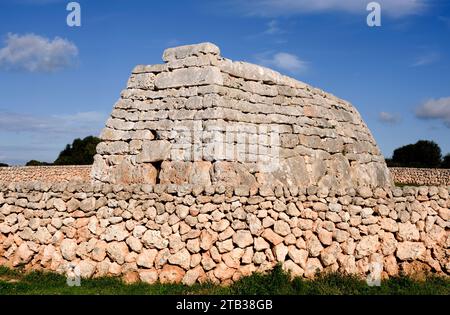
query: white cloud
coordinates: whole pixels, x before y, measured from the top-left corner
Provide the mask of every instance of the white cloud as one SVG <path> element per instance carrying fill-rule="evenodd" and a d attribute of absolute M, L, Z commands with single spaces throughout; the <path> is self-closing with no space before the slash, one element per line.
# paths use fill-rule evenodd
<path fill-rule="evenodd" d="M 267 28 L 265 32 L 264 33 L 268 35 L 276 35 L 284 33 L 284 32 L 279 26 L 279 24 L 277 20 L 272 20 L 267 24 Z"/>
<path fill-rule="evenodd" d="M 337 11 L 360 14 L 367 14 L 366 7 L 370 1 L 352 0 L 249 0 L 243 7 L 251 14 L 265 16 L 272 16 L 315 13 L 330 11 Z M 394 17 L 399 17 L 419 13 L 425 9 L 427 4 L 431 0 L 376 0 L 381 4 L 382 12 Z M 243 4 L 239 1 L 240 5 Z"/>
<path fill-rule="evenodd" d="M 39 133 L 48 135 L 71 134 L 86 133 L 95 135 L 99 133 L 100 130 L 107 118 L 107 114 L 96 112 L 81 112 L 73 114 L 65 115 L 37 116 L 38 115 L 23 114 L 0 111 L 0 130 L 7 132 L 22 133 Z"/>
<path fill-rule="evenodd" d="M 439 120 L 443 122 L 446 126 L 450 128 L 450 97 L 444 97 L 446 98 L 435 99 L 431 99 L 427 101 L 421 105 L 416 109 L 416 117 L 423 119 L 430 119 Z"/>
<path fill-rule="evenodd" d="M 413 67 L 417 67 L 424 66 L 432 64 L 436 62 L 440 59 L 440 54 L 436 52 L 432 52 L 428 53 L 418 57 L 411 66 Z"/>
<path fill-rule="evenodd" d="M 11 165 L 16 165 L 23 164 L 32 159 L 49 162 L 54 161 L 60 151 L 64 148 L 66 144 L 71 143 L 76 138 L 83 138 L 90 135 L 98 136 L 100 133 L 108 116 L 106 113 L 94 112 L 80 112 L 72 114 L 44 116 L 45 115 L 37 115 L 14 113 L 0 110 L 0 152 L 3 157 L 1 160 Z"/>
<path fill-rule="evenodd" d="M 30 72 L 54 72 L 72 66 L 76 61 L 78 50 L 76 46 L 68 40 L 56 37 L 52 40 L 38 35 L 33 34 L 19 35 L 9 33 L 5 42 L 6 46 L 0 49 L 0 68 L 11 70 L 22 70 Z"/>
<path fill-rule="evenodd" d="M 395 124 L 399 122 L 400 122 L 400 117 L 396 114 L 391 113 L 387 112 L 380 112 L 379 115 L 379 120 L 384 123 L 387 124 Z"/>
<path fill-rule="evenodd" d="M 257 56 L 257 62 L 261 64 L 268 67 L 273 67 L 293 73 L 301 73 L 306 71 L 308 67 L 308 63 L 302 60 L 297 56 L 289 53 L 283 52 L 279 52 L 271 55 L 268 55 L 267 53 Z"/>

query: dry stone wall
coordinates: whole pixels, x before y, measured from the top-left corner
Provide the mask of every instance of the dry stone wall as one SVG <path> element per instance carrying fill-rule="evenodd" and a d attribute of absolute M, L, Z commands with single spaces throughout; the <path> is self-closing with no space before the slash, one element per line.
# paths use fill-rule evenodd
<path fill-rule="evenodd" d="M 392 177 L 395 183 L 406 184 L 423 185 L 446 186 L 450 185 L 450 169 L 437 169 L 415 168 L 402 168 L 389 168 Z"/>
<path fill-rule="evenodd" d="M 228 283 L 256 271 L 265 272 L 279 262 L 294 275 L 311 278 L 317 272 L 335 271 L 367 275 L 376 262 L 381 264 L 384 278 L 401 272 L 412 273 L 425 270 L 445 275 L 450 275 L 449 187 L 396 188 L 392 190 L 383 188 L 370 189 L 366 187 L 342 191 L 313 186 L 306 188 L 277 186 L 274 190 L 266 186 L 252 192 L 251 188 L 218 186 L 164 185 L 123 185 L 64 183 L 53 184 L 29 182 L 21 184 L 0 184 L 0 264 L 12 267 L 23 265 L 28 269 L 42 269 L 65 273 L 70 266 L 77 266 L 83 278 L 107 275 L 122 276 L 128 281 L 197 283 L 208 280 L 218 283 Z"/>
<path fill-rule="evenodd" d="M 98 145 L 92 176 L 96 181 L 117 184 L 144 183 L 210 185 L 222 184 L 241 185 L 255 188 L 269 183 L 287 186 L 303 186 L 316 185 L 329 187 L 390 186 L 391 179 L 383 157 L 369 130 L 354 107 L 349 103 L 332 95 L 263 67 L 243 62 L 234 62 L 220 56 L 219 47 L 209 43 L 167 49 L 163 56 L 164 64 L 141 66 L 135 68 L 101 135 L 103 142 Z"/>
<path fill-rule="evenodd" d="M 38 166 L 16 167 L 0 167 L 0 182 L 15 182 L 38 181 L 53 183 L 59 182 L 78 181 L 89 182 L 91 179 L 90 174 L 92 165 L 88 165 L 86 166 Z"/>
<path fill-rule="evenodd" d="M 34 167 L 6 167 L 0 168 L 0 182 L 14 182 L 14 183 L 30 181 L 39 181 L 51 183 L 75 181 L 80 181 L 86 183 L 92 181 L 90 176 L 92 165 L 87 166 L 56 166 Z M 405 168 L 389 168 L 390 173 L 394 182 L 402 184 L 434 186 L 446 186 L 450 185 L 450 170 L 444 169 L 427 169 Z"/>

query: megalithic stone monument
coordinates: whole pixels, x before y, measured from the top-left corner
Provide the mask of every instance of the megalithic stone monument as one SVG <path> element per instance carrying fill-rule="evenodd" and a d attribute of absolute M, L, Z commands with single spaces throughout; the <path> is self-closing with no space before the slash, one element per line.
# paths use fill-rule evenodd
<path fill-rule="evenodd" d="M 101 135 L 102 142 L 98 145 L 92 175 L 95 181 L 118 184 L 185 184 L 200 185 L 223 184 L 229 186 L 259 187 L 264 185 L 337 187 L 345 189 L 360 186 L 374 187 L 391 185 L 391 179 L 384 159 L 371 133 L 358 112 L 351 104 L 323 91 L 264 67 L 243 62 L 234 62 L 221 56 L 219 48 L 211 43 L 168 48 L 163 55 L 164 64 L 136 66 Z"/>

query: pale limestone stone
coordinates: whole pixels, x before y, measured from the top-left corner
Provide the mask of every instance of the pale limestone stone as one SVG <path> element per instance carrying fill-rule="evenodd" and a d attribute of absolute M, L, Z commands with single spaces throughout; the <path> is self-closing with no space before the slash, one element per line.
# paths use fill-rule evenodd
<path fill-rule="evenodd" d="M 259 237 L 255 239 L 254 243 L 254 247 L 256 251 L 261 251 L 267 249 L 271 248 L 270 247 L 269 243 L 266 242 L 263 237 Z"/>
<path fill-rule="evenodd" d="M 334 231 L 333 232 L 333 239 L 340 243 L 344 242 L 345 241 L 349 238 L 349 234 L 348 232 L 337 229 Z"/>
<path fill-rule="evenodd" d="M 303 276 L 304 272 L 304 271 L 301 267 L 296 264 L 291 260 L 288 260 L 283 263 L 283 270 L 290 273 L 292 277 L 299 277 Z"/>
<path fill-rule="evenodd" d="M 215 268 L 216 264 L 212 258 L 208 255 L 202 255 L 202 258 L 201 263 L 205 271 L 207 271 L 211 270 Z"/>
<path fill-rule="evenodd" d="M 262 235 L 262 237 L 274 245 L 278 245 L 279 243 L 283 242 L 283 238 L 279 235 L 275 233 L 272 229 L 268 228 L 269 229 L 265 229 Z"/>
<path fill-rule="evenodd" d="M 290 216 L 294 217 L 298 217 L 300 214 L 300 212 L 297 207 L 294 203 L 289 203 L 287 209 L 286 213 Z"/>
<path fill-rule="evenodd" d="M 155 249 L 144 249 L 138 256 L 136 260 L 137 265 L 140 266 L 147 268 L 152 268 L 154 265 L 155 259 L 158 253 L 159 252 Z"/>
<path fill-rule="evenodd" d="M 80 276 L 83 278 L 90 278 L 94 275 L 96 268 L 96 263 L 92 261 L 87 260 L 83 260 L 79 262 L 78 265 L 80 272 Z"/>
<path fill-rule="evenodd" d="M 129 252 L 128 250 L 128 246 L 123 242 L 119 242 L 115 241 L 115 242 L 108 243 L 107 246 L 106 250 L 109 257 L 115 262 L 120 265 L 124 264 L 125 260 L 126 257 Z"/>
<path fill-rule="evenodd" d="M 133 236 L 131 236 L 126 239 L 126 243 L 127 243 L 131 250 L 137 253 L 140 253 L 142 249 L 143 246 L 140 240 L 137 238 Z"/>
<path fill-rule="evenodd" d="M 41 265 L 45 268 L 49 268 L 54 255 L 55 255 L 56 251 L 56 248 L 52 245 L 45 246 L 42 256 L 41 263 Z"/>
<path fill-rule="evenodd" d="M 142 152 L 137 155 L 137 162 L 140 163 L 153 162 L 164 161 L 169 156 L 171 148 L 170 142 L 163 140 L 155 140 L 153 141 L 144 141 L 142 147 Z"/>
<path fill-rule="evenodd" d="M 75 259 L 76 255 L 77 243 L 75 240 L 71 239 L 64 239 L 61 243 L 60 247 L 63 258 L 69 261 L 71 261 Z"/>
<path fill-rule="evenodd" d="M 381 218 L 380 221 L 380 227 L 386 231 L 391 232 L 397 232 L 398 230 L 398 225 L 395 220 L 394 220 L 390 218 Z"/>
<path fill-rule="evenodd" d="M 249 264 L 251 263 L 253 258 L 254 252 L 252 247 L 247 247 L 249 248 L 246 248 L 244 253 L 241 259 L 242 263 L 245 264 Z"/>
<path fill-rule="evenodd" d="M 191 239 L 187 241 L 186 247 L 189 251 L 189 252 L 194 254 L 200 252 L 200 239 L 198 238 L 194 239 Z"/>
<path fill-rule="evenodd" d="M 159 277 L 158 273 L 156 269 L 151 269 L 149 270 L 140 270 L 139 273 L 140 280 L 145 283 L 149 284 L 153 284 L 157 282 Z"/>
<path fill-rule="evenodd" d="M 221 241 L 223 241 L 233 236 L 235 232 L 230 226 L 226 228 L 225 231 L 221 232 L 218 236 L 218 239 Z"/>
<path fill-rule="evenodd" d="M 106 256 L 106 253 L 107 243 L 103 241 L 97 241 L 92 251 L 91 258 L 95 261 L 100 262 L 104 260 Z"/>
<path fill-rule="evenodd" d="M 17 266 L 21 264 L 26 264 L 30 262 L 33 257 L 33 251 L 29 248 L 28 244 L 24 242 L 25 243 L 20 244 L 13 258 L 12 263 L 13 266 Z"/>
<path fill-rule="evenodd" d="M 376 252 L 380 245 L 379 242 L 378 235 L 369 235 L 371 236 L 366 236 L 362 238 L 359 242 L 356 247 L 356 253 L 357 253 L 356 257 L 359 258 L 366 256 L 368 256 L 371 254 Z"/>
<path fill-rule="evenodd" d="M 398 243 L 397 252 L 396 250 L 396 255 L 399 259 L 403 261 L 406 260 L 414 260 L 422 257 L 425 255 L 426 249 L 424 245 L 422 243 L 418 242 L 414 242 L 404 241 L 406 242 L 402 242 Z"/>
<path fill-rule="evenodd" d="M 322 228 L 318 230 L 318 237 L 321 243 L 326 246 L 329 245 L 331 245 L 332 241 L 332 239 L 333 233 Z"/>
<path fill-rule="evenodd" d="M 232 239 L 229 239 L 222 242 L 217 242 L 216 245 L 219 252 L 220 253 L 225 253 L 230 251 L 234 248 Z"/>
<path fill-rule="evenodd" d="M 390 255 L 394 253 L 397 247 L 398 243 L 395 237 L 392 233 L 384 233 L 384 234 L 381 239 L 381 248 L 384 255 Z"/>
<path fill-rule="evenodd" d="M 219 263 L 214 270 L 214 274 L 216 278 L 222 281 L 226 280 L 231 279 L 236 270 L 232 268 L 230 268 L 224 263 Z"/>
<path fill-rule="evenodd" d="M 319 239 L 314 235 L 312 235 L 308 240 L 307 238 L 306 245 L 309 252 L 310 256 L 315 257 L 319 256 L 320 252 L 322 251 L 323 247 Z"/>
<path fill-rule="evenodd" d="M 288 247 L 282 243 L 280 243 L 274 247 L 274 255 L 276 259 L 279 262 L 283 262 L 284 260 L 285 262 L 286 256 L 288 253 Z"/>
<path fill-rule="evenodd" d="M 52 236 L 46 227 L 39 227 L 34 235 L 34 239 L 40 244 L 48 244 L 50 241 Z"/>
<path fill-rule="evenodd" d="M 302 268 L 304 268 L 306 267 L 306 263 L 308 256 L 308 251 L 304 249 L 299 249 L 295 246 L 292 246 L 292 245 L 288 247 L 288 255 L 290 259 Z"/>
<path fill-rule="evenodd" d="M 79 206 L 80 209 L 85 212 L 93 211 L 95 208 L 96 203 L 96 199 L 92 197 L 87 199 L 82 200 Z"/>
<path fill-rule="evenodd" d="M 61 199 L 58 198 L 53 200 L 53 205 L 58 211 L 62 212 L 66 211 L 66 206 L 65 202 Z"/>
<path fill-rule="evenodd" d="M 185 275 L 185 271 L 181 268 L 177 266 L 165 265 L 159 274 L 159 280 L 162 284 L 175 283 L 180 283 Z"/>
<path fill-rule="evenodd" d="M 250 232 L 248 231 L 242 230 L 238 230 L 233 236 L 233 242 L 238 246 L 241 248 L 245 248 L 253 244 L 253 238 Z"/>
<path fill-rule="evenodd" d="M 201 68 L 195 68 L 177 69 L 171 72 L 162 73 L 157 75 L 155 82 L 155 86 L 159 89 L 175 88 L 185 86 L 194 86 L 215 84 L 219 85 L 223 85 L 223 79 L 222 75 L 217 67 L 205 67 Z"/>
<path fill-rule="evenodd" d="M 323 267 L 320 262 L 319 259 L 315 258 L 309 258 L 304 269 L 304 276 L 307 278 L 313 278 L 316 274 L 320 273 L 323 269 Z"/>
<path fill-rule="evenodd" d="M 200 266 L 197 267 L 186 272 L 183 278 L 182 283 L 186 285 L 190 286 L 196 283 L 196 282 L 200 277 L 204 276 L 205 273 L 202 267 Z"/>
<path fill-rule="evenodd" d="M 205 54 L 220 55 L 220 48 L 215 45 L 211 43 L 201 43 L 199 44 L 182 46 L 171 48 L 166 49 L 163 54 L 163 60 L 167 62 L 174 61 L 178 59 L 183 59 L 192 56 L 197 56 Z"/>
<path fill-rule="evenodd" d="M 204 250 L 209 250 L 217 239 L 217 236 L 214 235 L 206 230 L 204 230 L 201 232 L 200 241 L 200 247 Z"/>
<path fill-rule="evenodd" d="M 152 230 L 147 230 L 142 237 L 142 241 L 145 246 L 149 248 L 155 247 L 158 249 L 162 249 L 167 247 L 169 243 L 169 241 L 161 236 L 161 232 L 160 231 Z"/>
<path fill-rule="evenodd" d="M 223 262 L 230 268 L 234 268 L 235 269 L 239 268 L 240 264 L 240 257 L 235 255 L 232 250 L 231 252 L 225 253 L 222 257 Z"/>
<path fill-rule="evenodd" d="M 283 221 L 276 221 L 274 225 L 274 232 L 278 234 L 278 235 L 285 236 L 291 233 L 291 231 L 288 223 Z"/>
<path fill-rule="evenodd" d="M 325 267 L 329 266 L 333 264 L 337 261 L 337 257 L 338 253 L 340 253 L 341 250 L 338 243 L 335 242 L 329 246 L 321 251 L 320 255 L 320 259 L 322 263 Z"/>
<path fill-rule="evenodd" d="M 128 237 L 129 233 L 125 228 L 124 224 L 122 223 L 123 224 L 118 224 L 109 226 L 106 230 L 105 233 L 105 240 L 108 242 L 115 240 L 116 241 L 122 241 L 126 239 Z"/>
<path fill-rule="evenodd" d="M 407 223 L 399 223 L 398 226 L 398 236 L 399 240 L 404 241 L 418 241 L 420 237 L 420 236 L 419 232 L 415 225 L 409 222 L 405 222 Z"/>

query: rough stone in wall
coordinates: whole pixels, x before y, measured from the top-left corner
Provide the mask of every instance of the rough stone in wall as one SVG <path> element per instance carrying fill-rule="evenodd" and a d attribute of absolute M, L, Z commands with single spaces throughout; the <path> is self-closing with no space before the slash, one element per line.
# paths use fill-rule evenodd
<path fill-rule="evenodd" d="M 391 186 L 391 179 L 383 157 L 369 130 L 354 107 L 347 102 L 306 84 L 282 75 L 272 70 L 244 62 L 234 62 L 222 57 L 218 47 L 209 43 L 166 49 L 163 55 L 164 64 L 136 66 L 103 131 L 91 175 L 95 181 L 116 184 L 190 184 L 199 186 L 224 184 L 235 187 L 246 186 L 255 189 L 266 185 L 339 187 L 344 188 L 364 186 L 375 187 Z"/>

